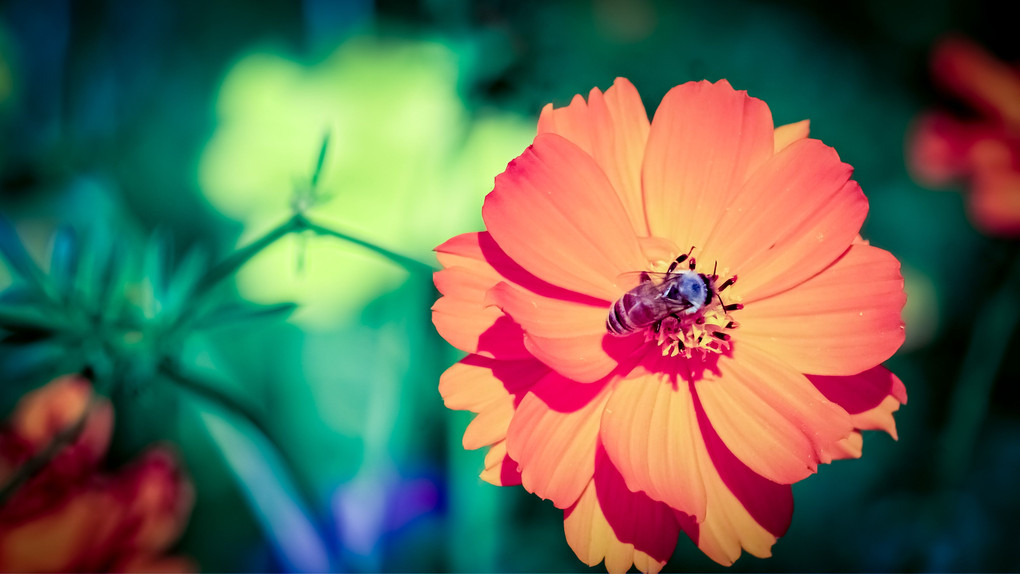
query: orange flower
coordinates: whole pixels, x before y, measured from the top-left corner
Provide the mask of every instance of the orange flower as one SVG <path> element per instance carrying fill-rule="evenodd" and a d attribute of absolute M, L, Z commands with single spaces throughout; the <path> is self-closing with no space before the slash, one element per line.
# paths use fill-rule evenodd
<path fill-rule="evenodd" d="M 463 436 L 466 449 L 489 447 L 482 479 L 497 485 L 519 484 L 564 510 L 567 541 L 586 565 L 604 561 L 609 572 L 658 571 L 672 554 L 681 529 L 713 560 L 729 565 L 745 550 L 763 558 L 786 530 L 792 514 L 791 485 L 833 459 L 860 456 L 860 429 L 896 430 L 891 415 L 907 399 L 901 382 L 879 364 L 894 353 L 905 337 L 899 313 L 905 301 L 897 259 L 858 238 L 868 205 L 848 166 L 828 146 L 807 137 L 807 122 L 774 129 L 768 106 L 723 82 L 684 83 L 667 93 L 650 124 L 635 87 L 620 78 L 604 94 L 596 89 L 562 109 L 544 108 L 534 143 L 499 176 L 482 209 L 487 231 L 456 236 L 436 249 L 443 268 L 434 278 L 442 296 L 433 307 L 433 321 L 444 339 L 471 354 L 443 374 L 439 387 L 447 407 L 478 413 Z"/>
<path fill-rule="evenodd" d="M 102 474 L 96 470 L 107 448 L 113 424 L 112 408 L 106 399 L 92 399 L 91 383 L 79 376 L 64 376 L 22 398 L 0 438 L 0 484 L 6 484 L 16 470 L 88 411 L 81 432 L 73 443 L 63 448 L 38 474 L 21 486 L 0 510 L 0 572 L 83 571 L 180 572 L 196 569 L 188 559 L 161 555 L 178 538 L 187 521 L 193 499 L 192 486 L 181 473 L 174 455 L 166 448 L 154 448 L 115 475 Z"/>
<path fill-rule="evenodd" d="M 973 119 L 960 119 L 946 112 L 937 111 L 924 114 L 917 122 L 909 143 L 909 164 L 916 178 L 925 185 L 938 188 L 960 180 L 967 180 L 970 186 L 969 209 L 974 224 L 983 231 L 997 235 L 1020 236 L 1020 70 L 999 61 L 975 44 L 962 38 L 949 37 L 937 45 L 932 56 L 932 72 L 937 83 L 972 106 L 977 113 Z"/>

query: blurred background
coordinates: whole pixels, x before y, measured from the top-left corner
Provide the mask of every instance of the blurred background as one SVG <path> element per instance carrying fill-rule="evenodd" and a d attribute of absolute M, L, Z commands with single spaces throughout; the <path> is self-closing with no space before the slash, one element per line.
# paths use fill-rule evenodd
<path fill-rule="evenodd" d="M 586 571 L 564 541 L 561 512 L 519 488 L 496 488 L 478 479 L 484 453 L 460 447 L 470 413 L 446 411 L 436 389 L 439 374 L 460 357 L 431 328 L 433 246 L 456 234 L 481 229 L 480 206 L 496 175 L 531 142 L 540 108 L 627 76 L 637 87 L 650 113 L 671 86 L 690 80 L 723 78 L 769 103 L 777 125 L 810 118 L 812 131 L 852 165 L 872 207 L 862 235 L 901 259 L 908 292 L 906 345 L 887 364 L 906 384 L 910 401 L 897 415 L 899 440 L 866 432 L 863 460 L 837 462 L 795 486 L 794 524 L 767 561 L 744 555 L 732 571 L 1018 571 L 1020 559 L 1012 546 L 1020 532 L 1020 342 L 1014 333 L 1020 311 L 1020 245 L 1015 234 L 984 228 L 968 206 L 973 173 L 961 168 L 937 192 L 908 160 L 918 120 L 934 108 L 973 121 L 991 117 L 1020 173 L 1020 126 L 937 82 L 930 65 L 934 48 L 950 32 L 969 39 L 1016 73 L 1020 46 L 1006 3 L 954 0 L 840 3 L 742 1 L 713 3 L 600 0 L 589 2 L 424 0 L 276 1 L 7 0 L 0 3 L 0 210 L 16 231 L 2 236 L 9 260 L 0 266 L 0 314 L 8 331 L 0 343 L 0 413 L 6 419 L 21 395 L 88 364 L 101 390 L 107 381 L 116 423 L 103 467 L 115 471 L 154 443 L 171 443 L 194 487 L 194 503 L 181 538 L 167 549 L 207 571 Z M 108 309 L 134 327 L 112 348 L 94 342 L 97 332 L 68 337 L 11 319 L 33 302 L 11 257 L 21 246 L 48 278 L 79 284 L 94 311 Z M 304 232 L 275 241 L 213 286 L 200 284 L 200 271 L 270 232 L 295 208 L 327 226 L 413 260 L 399 260 L 336 237 Z M 683 537 L 667 571 L 722 571 Z"/>

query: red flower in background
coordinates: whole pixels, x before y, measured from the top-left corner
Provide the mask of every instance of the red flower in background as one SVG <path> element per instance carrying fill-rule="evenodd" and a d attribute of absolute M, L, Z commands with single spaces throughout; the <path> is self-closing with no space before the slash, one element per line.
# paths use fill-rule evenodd
<path fill-rule="evenodd" d="M 974 117 L 960 118 L 944 111 L 927 112 L 918 121 L 908 144 L 909 164 L 916 178 L 927 186 L 940 187 L 961 181 L 967 182 L 970 190 L 968 204 L 972 220 L 979 229 L 992 234 L 1014 236 L 1020 235 L 1020 69 L 997 60 L 979 46 L 965 39 L 953 37 L 939 43 L 931 56 L 932 73 L 937 84 L 973 107 Z"/>
<path fill-rule="evenodd" d="M 64 376 L 23 397 L 0 436 L 0 484 L 6 484 L 19 467 L 49 445 L 54 437 L 80 420 L 86 408 L 90 408 L 76 441 L 60 450 L 40 472 L 20 487 L 0 510 L 0 572 L 75 571 L 175 572 L 196 570 L 189 559 L 162 555 L 179 536 L 187 521 L 194 498 L 191 484 L 182 474 L 175 456 L 168 449 L 155 447 L 115 474 L 102 473 L 98 468 L 108 444 L 113 426 L 113 411 L 107 399 L 93 398 L 90 382 L 78 376 Z"/>
<path fill-rule="evenodd" d="M 470 354 L 443 374 L 439 389 L 448 407 L 478 413 L 463 436 L 466 449 L 489 447 L 482 479 L 497 485 L 519 484 L 563 509 L 566 539 L 580 559 L 590 566 L 604 560 L 608 571 L 659 571 L 671 555 L 682 529 L 715 561 L 730 565 L 744 550 L 764 558 L 789 525 L 792 513 L 791 485 L 813 473 L 819 463 L 861 455 L 861 429 L 882 429 L 896 436 L 891 414 L 907 399 L 902 383 L 880 365 L 904 340 L 900 312 L 905 300 L 897 259 L 859 239 L 868 202 L 833 149 L 809 137 L 806 121 L 775 129 L 768 106 L 725 83 L 687 83 L 668 92 L 650 123 L 634 86 L 621 78 L 604 94 L 596 89 L 562 109 L 544 108 L 534 143 L 499 176 L 482 209 L 487 231 L 457 236 L 435 249 L 443 267 L 434 278 L 442 296 L 433 308 L 433 321 L 443 338 Z"/>

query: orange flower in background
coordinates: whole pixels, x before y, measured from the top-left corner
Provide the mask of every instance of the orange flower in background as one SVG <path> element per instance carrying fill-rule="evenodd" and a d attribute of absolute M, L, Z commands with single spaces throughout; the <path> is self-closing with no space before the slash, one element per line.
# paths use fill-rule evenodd
<path fill-rule="evenodd" d="M 858 233 L 867 212 L 867 200 L 834 150 L 809 137 L 806 121 L 774 129 L 769 107 L 723 81 L 686 83 L 669 91 L 651 123 L 631 83 L 620 78 L 604 93 L 592 89 L 587 101 L 577 95 L 568 107 L 543 109 L 534 143 L 499 176 L 482 209 L 487 231 L 457 236 L 435 249 L 443 268 L 434 278 L 442 295 L 433 308 L 433 322 L 446 341 L 471 354 L 443 374 L 439 387 L 447 407 L 478 413 L 463 436 L 466 449 L 489 447 L 482 479 L 497 485 L 520 485 L 564 510 L 565 537 L 580 559 L 591 566 L 603 560 L 609 572 L 659 571 L 672 554 L 681 529 L 716 562 L 729 565 L 745 550 L 764 558 L 789 525 L 792 513 L 791 485 L 813 473 L 819 463 L 861 455 L 861 430 L 882 429 L 896 436 L 892 414 L 907 398 L 901 381 L 881 366 L 905 339 L 900 314 L 905 298 L 898 262 L 892 255 L 861 240 Z"/>
<path fill-rule="evenodd" d="M 927 112 L 917 122 L 908 146 L 909 162 L 912 172 L 921 183 L 933 187 L 939 187 L 965 180 L 969 186 L 968 206 L 973 223 L 983 231 L 997 235 L 1020 236 L 1020 69 L 997 60 L 979 46 L 963 38 L 950 37 L 939 43 L 932 54 L 932 72 L 936 83 L 971 106 L 975 112 L 974 117 L 964 119 L 942 111 Z"/>
<path fill-rule="evenodd" d="M 89 408 L 77 440 L 60 450 L 40 472 L 21 486 L 0 510 L 0 572 L 83 571 L 166 572 L 194 571 L 196 566 L 186 559 L 162 554 L 180 536 L 190 513 L 193 497 L 192 485 L 182 474 L 175 456 L 165 448 L 153 448 L 114 475 L 97 471 L 108 444 L 113 424 L 113 410 L 106 399 L 92 397 L 91 383 L 79 376 L 64 376 L 23 397 L 0 436 L 0 484 L 6 484 L 19 467 L 49 445 L 53 438 L 78 421 Z"/>

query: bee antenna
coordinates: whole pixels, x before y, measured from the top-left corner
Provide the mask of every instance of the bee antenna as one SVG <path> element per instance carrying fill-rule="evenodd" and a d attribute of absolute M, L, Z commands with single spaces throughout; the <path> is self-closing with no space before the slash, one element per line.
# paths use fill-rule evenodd
<path fill-rule="evenodd" d="M 689 258 L 694 249 L 693 245 L 686 254 L 682 254 L 675 259 L 671 264 L 667 270 L 666 274 L 672 273 L 676 268 L 679 265 Z M 693 258 L 691 268 L 693 269 Z"/>

